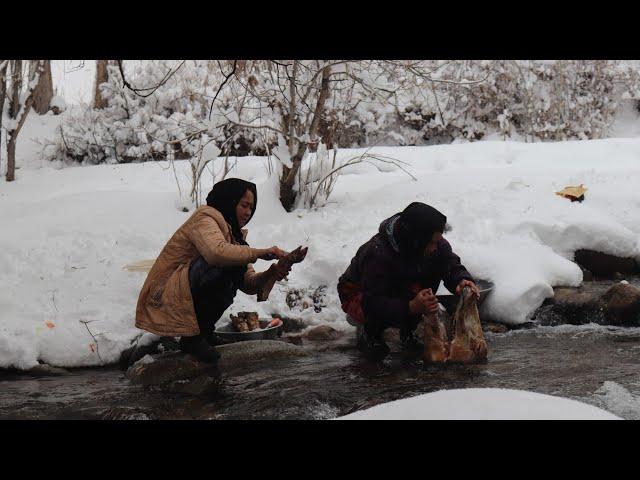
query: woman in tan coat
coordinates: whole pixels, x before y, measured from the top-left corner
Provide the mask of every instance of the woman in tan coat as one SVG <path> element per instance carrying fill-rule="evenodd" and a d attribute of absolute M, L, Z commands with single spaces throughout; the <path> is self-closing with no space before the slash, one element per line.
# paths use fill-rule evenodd
<path fill-rule="evenodd" d="M 207 198 L 207 205 L 199 207 L 183 225 L 177 230 L 164 247 L 151 269 L 139 295 L 136 311 L 136 327 L 161 336 L 179 336 L 181 349 L 202 361 L 216 363 L 220 355 L 215 349 L 214 325 L 222 314 L 232 303 L 238 289 L 248 294 L 256 294 L 264 282 L 272 276 L 279 280 L 287 275 L 289 269 L 273 264 L 266 272 L 256 273 L 251 265 L 258 259 L 273 260 L 283 258 L 287 254 L 275 246 L 263 249 L 250 247 L 245 240 L 247 232 L 243 228 L 253 216 L 257 203 L 256 184 L 232 177 L 214 185 Z"/>

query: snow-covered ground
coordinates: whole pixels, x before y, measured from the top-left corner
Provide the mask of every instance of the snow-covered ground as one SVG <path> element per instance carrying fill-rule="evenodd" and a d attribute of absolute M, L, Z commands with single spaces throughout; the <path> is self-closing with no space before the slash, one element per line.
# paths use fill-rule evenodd
<path fill-rule="evenodd" d="M 495 290 L 482 308 L 495 319 L 512 324 L 524 322 L 557 285 L 579 285 L 583 278 L 580 269 L 571 261 L 576 248 L 590 248 L 617 255 L 640 257 L 640 197 L 636 194 L 640 168 L 640 138 L 550 143 L 483 142 L 423 147 L 377 147 L 372 151 L 404 161 L 417 181 L 387 164 L 382 173 L 374 165 L 360 164 L 345 168 L 327 205 L 315 211 L 299 210 L 287 214 L 278 203 L 276 179 L 267 175 L 265 158 L 241 157 L 231 175 L 258 183 L 258 209 L 249 227 L 248 243 L 259 248 L 277 245 L 286 249 L 309 245 L 306 263 L 295 266 L 288 282 L 277 284 L 268 302 L 260 303 L 240 293 L 231 311 L 248 310 L 302 317 L 309 324 L 329 323 L 337 329 L 350 329 L 339 306 L 335 285 L 358 247 L 376 232 L 380 221 L 415 201 L 427 202 L 444 212 L 454 229 L 446 236 L 473 275 L 495 282 Z M 42 162 L 36 140 L 51 134 L 60 117 L 31 115 L 19 139 L 17 181 L 9 183 L 0 180 L 0 273 L 0 367 L 29 368 L 39 360 L 59 366 L 95 365 L 118 360 L 119 353 L 141 332 L 133 327 L 136 299 L 145 274 L 124 271 L 122 266 L 139 260 L 155 258 L 169 237 L 191 214 L 182 212 L 173 171 L 166 162 L 65 168 Z M 291 312 L 284 299 L 289 288 L 313 288 L 327 284 L 326 307 L 318 314 L 311 309 Z M 583 183 L 588 189 L 584 203 L 573 203 L 554 194 L 565 186 Z M 176 162 L 183 192 L 187 186 L 188 162 Z M 342 150 L 338 156 L 343 160 L 363 150 Z M 258 261 L 256 270 L 264 269 L 268 262 Z"/>
<path fill-rule="evenodd" d="M 443 390 L 382 404 L 341 417 L 342 420 L 620 420 L 620 418 L 606 411 L 584 403 L 564 398 L 525 391 L 491 388 L 472 388 L 468 389 Z"/>

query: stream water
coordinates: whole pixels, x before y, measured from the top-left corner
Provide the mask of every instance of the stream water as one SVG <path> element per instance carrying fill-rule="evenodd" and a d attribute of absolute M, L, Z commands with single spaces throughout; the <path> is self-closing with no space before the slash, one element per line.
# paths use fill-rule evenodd
<path fill-rule="evenodd" d="M 384 361 L 375 363 L 363 359 L 355 347 L 355 338 L 351 334 L 331 343 L 319 343 L 309 346 L 313 351 L 311 356 L 271 360 L 260 366 L 236 365 L 224 372 L 220 391 L 205 398 L 167 393 L 132 385 L 118 368 L 78 369 L 65 376 L 36 378 L 16 373 L 4 373 L 0 378 L 0 419 L 320 419 L 333 418 L 380 403 L 442 389 L 486 387 L 521 389 L 580 400 L 606 409 L 624 418 L 640 419 L 640 329 L 591 325 L 580 326 L 540 327 L 501 334 L 486 334 L 490 355 L 486 365 L 467 366 L 425 367 L 420 358 L 394 351 Z"/>

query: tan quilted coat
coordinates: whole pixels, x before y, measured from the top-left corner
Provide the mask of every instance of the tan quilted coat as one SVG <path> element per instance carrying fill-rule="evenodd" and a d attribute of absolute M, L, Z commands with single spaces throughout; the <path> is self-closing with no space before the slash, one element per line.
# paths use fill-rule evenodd
<path fill-rule="evenodd" d="M 140 328 L 161 336 L 191 336 L 199 334 L 199 328 L 196 318 L 189 285 L 188 273 L 190 263 L 200 255 L 211 265 L 223 267 L 230 266 L 248 265 L 241 290 L 249 295 L 257 293 L 261 275 L 256 273 L 250 264 L 257 260 L 257 250 L 248 246 L 236 244 L 232 241 L 231 229 L 220 212 L 213 207 L 201 206 L 191 216 L 175 233 L 166 244 L 150 270 L 140 293 L 136 309 L 136 327 Z M 242 233 L 246 238 L 246 229 Z"/>

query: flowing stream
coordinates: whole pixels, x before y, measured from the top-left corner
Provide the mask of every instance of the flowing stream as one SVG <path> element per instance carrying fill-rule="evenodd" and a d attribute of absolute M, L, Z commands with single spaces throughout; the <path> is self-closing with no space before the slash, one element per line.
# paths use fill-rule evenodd
<path fill-rule="evenodd" d="M 503 334 L 486 334 L 489 348 L 489 359 L 487 365 L 465 366 L 425 367 L 419 356 L 403 354 L 396 348 L 384 361 L 376 363 L 365 360 L 356 349 L 354 335 L 347 335 L 337 341 L 313 344 L 311 356 L 269 360 L 260 366 L 237 365 L 224 371 L 220 392 L 206 397 L 172 394 L 129 384 L 123 372 L 114 367 L 72 370 L 67 376 L 36 378 L 17 373 L 5 373 L 0 376 L 0 419 L 320 419 L 333 418 L 380 403 L 443 389 L 489 387 L 520 389 L 581 400 L 606 409 L 624 418 L 640 419 L 640 340 L 640 329 L 608 327 L 591 324 L 583 326 L 540 327 L 513 331 Z"/>

